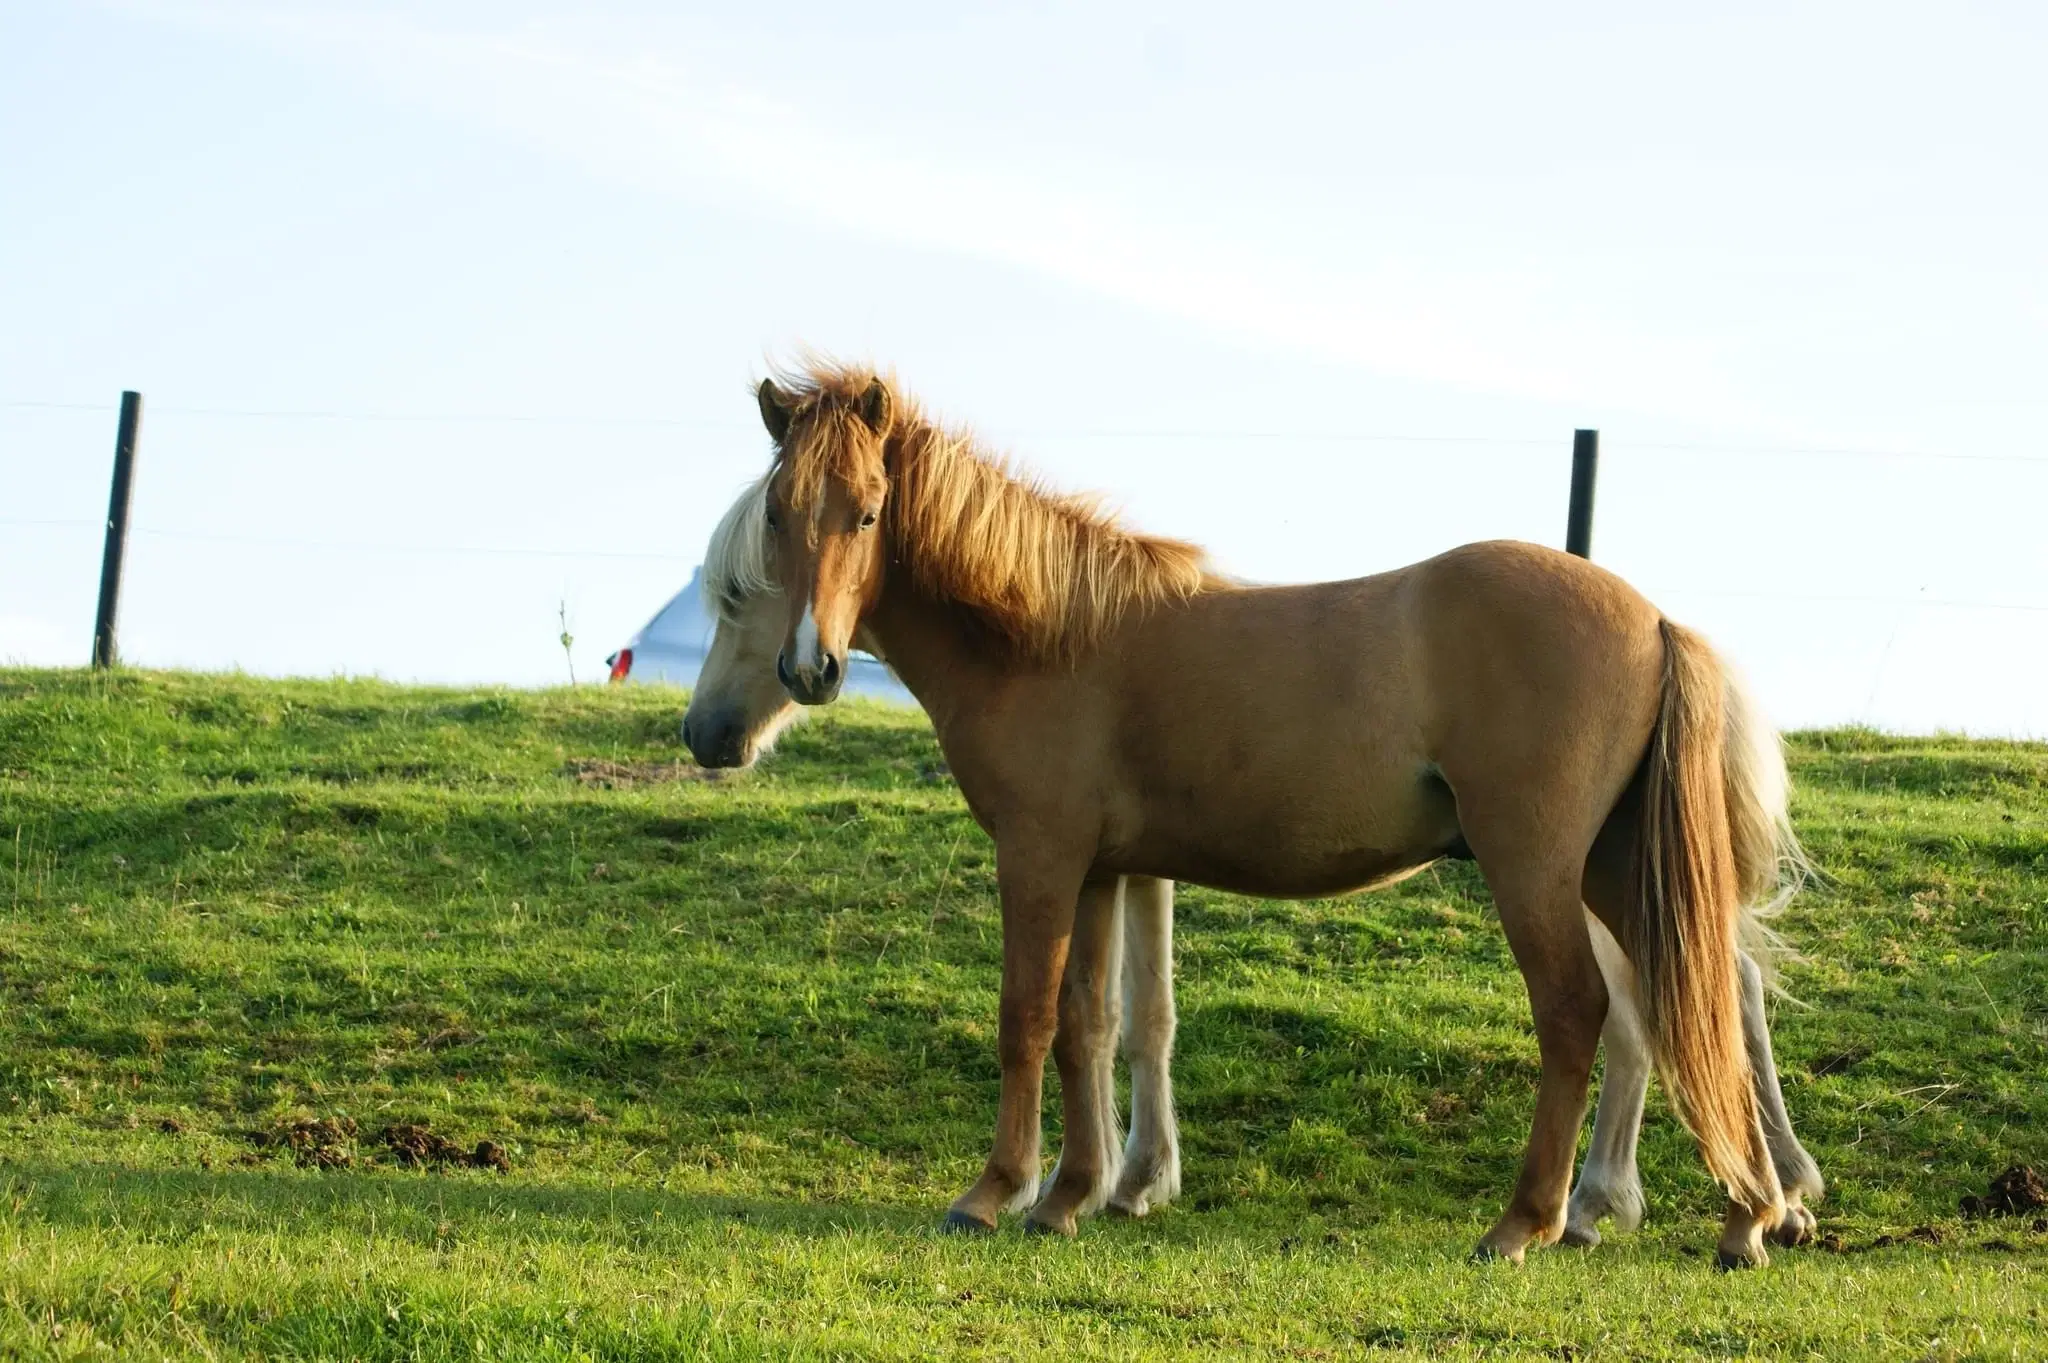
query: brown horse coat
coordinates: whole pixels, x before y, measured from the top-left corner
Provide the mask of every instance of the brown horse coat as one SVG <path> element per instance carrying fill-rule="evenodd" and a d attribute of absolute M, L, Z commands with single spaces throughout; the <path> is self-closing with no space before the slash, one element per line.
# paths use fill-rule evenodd
<path fill-rule="evenodd" d="M 1516 1194 L 1480 1249 L 1511 1258 L 1562 1233 L 1572 1159 L 1607 1001 L 1581 905 L 1610 927 L 1636 968 L 1651 1047 L 1711 1169 L 1733 1195 L 1721 1246 L 1725 1263 L 1763 1262 L 1762 1234 L 1783 1216 L 1783 1194 L 1761 1128 L 1741 1026 L 1736 945 L 1748 891 L 1772 880 L 1789 835 L 1756 792 L 1783 788 L 1748 707 L 1711 651 L 1609 572 L 1550 550 L 1512 543 L 1476 544 L 1376 578 L 1293 587 L 1240 588 L 1207 575 L 1190 546 L 1128 534 L 1091 506 L 1020 483 L 867 371 L 819 367 L 792 383 L 761 385 L 762 415 L 779 448 L 768 491 L 775 556 L 791 619 L 777 670 L 798 701 L 830 700 L 856 628 L 871 635 L 928 710 L 971 811 L 997 843 L 1005 958 L 999 1041 L 1003 1088 L 996 1143 L 982 1176 L 953 1206 L 952 1223 L 985 1226 L 1035 1194 L 1042 1063 L 1052 1051 L 1070 1094 L 1097 1060 L 1067 1045 L 1059 987 L 1080 897 L 1126 873 L 1189 880 L 1256 895 L 1321 895 L 1378 884 L 1456 852 L 1477 858 L 1526 982 L 1543 1061 L 1534 1129 Z M 1057 1184 L 1033 1217 L 1070 1221 Z"/>

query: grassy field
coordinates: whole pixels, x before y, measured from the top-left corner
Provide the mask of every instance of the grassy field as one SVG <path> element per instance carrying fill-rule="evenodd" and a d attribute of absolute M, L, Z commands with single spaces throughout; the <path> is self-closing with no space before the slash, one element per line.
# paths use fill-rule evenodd
<path fill-rule="evenodd" d="M 1714 1273 L 1715 1192 L 1659 1099 L 1643 1138 L 1651 1222 L 1590 1252 L 1543 1251 L 1521 1269 L 1464 1262 L 1512 1184 L 1532 1103 L 1536 1056 L 1521 988 L 1477 876 L 1453 864 L 1374 897 L 1281 905 L 1184 888 L 1178 914 L 1185 1200 L 1142 1222 L 1088 1222 L 1075 1242 L 937 1235 L 943 1206 L 975 1173 L 993 1125 L 998 924 L 990 847 L 967 818 L 921 717 L 850 703 L 793 732 L 762 770 L 721 783 L 693 779 L 676 739 L 682 696 L 658 691 L 473 692 L 211 676 L 0 671 L 0 1192 L 0 1357 L 575 1359 L 1085 1355 L 1091 1356 L 2048 1357 L 2048 1231 L 2029 1218 L 1963 1221 L 1957 1201 L 2014 1161 L 2048 1168 L 2048 748 L 1834 731 L 1794 740 L 1798 824 L 1828 876 L 1784 921 L 1808 955 L 1774 1024 L 1791 1111 L 1832 1185 L 1820 1215 L 1832 1247 L 1780 1252 L 1764 1273 Z M 409 1167 L 425 1128 L 465 1155 L 493 1141 L 511 1168 Z"/>

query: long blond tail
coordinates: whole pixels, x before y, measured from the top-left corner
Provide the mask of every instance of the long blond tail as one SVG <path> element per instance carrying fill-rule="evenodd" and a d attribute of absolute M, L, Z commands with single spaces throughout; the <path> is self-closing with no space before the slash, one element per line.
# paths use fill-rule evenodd
<path fill-rule="evenodd" d="M 1696 1136 L 1709 1171 L 1746 1207 L 1775 1205 L 1780 1197 L 1761 1131 L 1741 1021 L 1736 958 L 1748 885 L 1761 878 L 1759 825 L 1771 828 L 1772 877 L 1776 879 L 1776 824 L 1759 801 L 1755 783 L 1769 773 L 1738 761 L 1739 772 L 1728 769 L 1728 682 L 1719 659 L 1700 636 L 1667 621 L 1661 623 L 1665 655 L 1659 711 L 1646 760 L 1641 825 L 1637 848 L 1635 911 L 1622 942 L 1636 971 L 1653 1053 L 1681 1117 Z"/>
<path fill-rule="evenodd" d="M 1775 966 L 1796 954 L 1766 921 L 1777 914 L 1815 871 L 1799 842 L 1789 818 L 1790 785 L 1781 738 L 1762 714 L 1743 682 L 1723 660 L 1725 718 L 1723 763 L 1729 823 L 1738 890 L 1744 909 L 1739 925 L 1741 945 L 1762 968 L 1767 985 L 1776 988 Z"/>

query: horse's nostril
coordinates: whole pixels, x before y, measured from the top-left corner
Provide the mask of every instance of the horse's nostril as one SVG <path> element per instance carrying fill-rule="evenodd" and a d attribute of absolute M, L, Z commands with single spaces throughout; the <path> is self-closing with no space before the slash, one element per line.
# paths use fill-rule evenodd
<path fill-rule="evenodd" d="M 822 672 L 823 683 L 828 687 L 835 685 L 839 679 L 841 668 L 840 663 L 836 656 L 829 655 L 825 656 Z"/>
<path fill-rule="evenodd" d="M 779 681 L 786 688 L 792 688 L 794 684 L 793 679 L 788 669 L 785 654 L 778 651 L 776 662 L 776 673 Z"/>
<path fill-rule="evenodd" d="M 695 745 L 693 740 L 690 722 L 686 716 L 682 724 L 682 738 L 685 746 L 694 749 Z"/>

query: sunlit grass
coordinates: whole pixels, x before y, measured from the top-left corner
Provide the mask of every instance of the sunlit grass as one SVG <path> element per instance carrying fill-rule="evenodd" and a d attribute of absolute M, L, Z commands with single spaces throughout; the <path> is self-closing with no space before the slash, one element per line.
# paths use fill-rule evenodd
<path fill-rule="evenodd" d="M 993 1127 L 998 930 L 991 849 L 967 818 L 920 716 L 846 704 L 792 733 L 762 771 L 720 783 L 677 779 L 679 692 L 580 689 L 537 694 L 181 675 L 0 671 L 0 1354 L 209 1357 L 514 1358 L 1155 1354 L 2040 1357 L 2047 1236 L 2026 1222 L 1962 1223 L 1955 1202 L 2009 1162 L 2048 1160 L 2048 748 L 1838 732 L 1796 739 L 1797 821 L 1829 877 L 1782 924 L 1806 953 L 1774 1025 L 1792 1113 L 1832 1184 L 1822 1224 L 1850 1250 L 1924 1224 L 1941 1238 L 1855 1254 L 1783 1251 L 1763 1274 L 1712 1273 L 1713 1191 L 1683 1135 L 1655 1101 L 1642 1149 L 1652 1225 L 1589 1253 L 1542 1253 L 1521 1270 L 1470 1267 L 1463 1256 L 1510 1190 L 1532 1107 L 1535 1053 L 1521 990 L 1477 876 L 1449 865 L 1371 898 L 1278 905 L 1183 887 L 1178 910 L 1185 1199 L 1142 1223 L 1089 1222 L 1077 1243 L 938 1237 L 938 1213 L 975 1172 Z M 399 1121 L 510 1150 L 512 1173 L 403 1170 L 373 1134 Z M 345 1168 L 305 1169 L 263 1135 L 309 1117 L 353 1120 Z"/>

